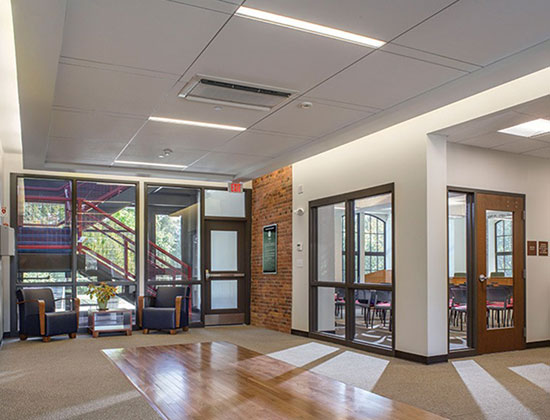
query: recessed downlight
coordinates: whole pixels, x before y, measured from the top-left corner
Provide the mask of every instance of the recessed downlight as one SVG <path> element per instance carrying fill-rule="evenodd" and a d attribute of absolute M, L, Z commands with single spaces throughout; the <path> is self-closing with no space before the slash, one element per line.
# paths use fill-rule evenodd
<path fill-rule="evenodd" d="M 550 120 L 540 118 L 520 124 L 504 129 L 498 131 L 498 132 L 508 134 L 524 137 L 534 137 L 550 133 Z"/>
<path fill-rule="evenodd" d="M 168 118 L 152 116 L 148 118 L 150 121 L 166 123 L 184 125 L 201 127 L 234 131 L 244 131 L 247 129 L 244 127 L 211 123 L 196 121 L 185 120 Z"/>
<path fill-rule="evenodd" d="M 183 169 L 187 168 L 187 165 L 168 164 L 162 163 L 147 162 L 139 161 L 117 160 L 115 160 L 115 164 L 127 165 L 134 166 L 144 166 L 159 167 L 177 169 Z"/>
<path fill-rule="evenodd" d="M 381 48 L 386 42 L 365 36 L 313 23 L 276 14 L 252 8 L 241 6 L 235 13 L 236 16 L 252 19 L 293 29 L 311 33 L 343 41 L 370 47 L 373 48 Z"/>

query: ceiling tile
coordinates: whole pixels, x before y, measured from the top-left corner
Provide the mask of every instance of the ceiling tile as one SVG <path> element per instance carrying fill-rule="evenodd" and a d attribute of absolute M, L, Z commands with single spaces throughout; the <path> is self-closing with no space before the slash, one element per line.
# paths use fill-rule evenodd
<path fill-rule="evenodd" d="M 525 153 L 527 155 L 529 155 L 542 158 L 550 158 L 550 147 L 546 147 L 546 148 L 539 149 Z"/>
<path fill-rule="evenodd" d="M 173 150 L 169 157 L 162 158 L 158 158 L 163 149 L 160 145 L 148 143 L 131 143 L 118 158 L 121 160 L 156 163 L 184 165 L 189 165 L 205 155 L 208 151 L 185 149 L 177 145 L 170 147 Z"/>
<path fill-rule="evenodd" d="M 301 137 L 294 137 L 281 134 L 269 133 L 252 130 L 247 131 L 232 139 L 221 147 L 216 150 L 220 152 L 250 154 L 268 157 L 275 157 L 280 154 L 294 149 L 313 140 Z"/>
<path fill-rule="evenodd" d="M 217 173 L 230 174 L 237 174 L 246 168 L 261 164 L 267 163 L 270 159 L 265 157 L 244 154 L 211 152 L 194 164 L 187 168 L 188 171 Z"/>
<path fill-rule="evenodd" d="M 226 78 L 284 89 L 303 91 L 313 86 L 366 54 L 372 50 L 368 48 L 278 26 L 242 18 L 236 17 L 229 22 L 192 67 L 185 75 L 185 80 L 189 80 L 196 74 Z"/>
<path fill-rule="evenodd" d="M 518 138 L 518 140 L 513 142 L 502 145 L 494 148 L 494 149 L 513 153 L 524 153 L 533 151 L 544 148 L 548 146 L 548 144 L 544 142 L 531 139 L 523 138 Z"/>
<path fill-rule="evenodd" d="M 526 103 L 519 106 L 515 108 L 515 111 L 520 113 L 525 114 L 532 116 L 536 118 L 543 118 L 550 119 L 550 94 L 543 97 Z"/>
<path fill-rule="evenodd" d="M 466 73 L 460 71 L 422 61 L 380 51 L 376 51 L 308 93 L 309 96 L 334 100 L 354 104 L 384 109 L 406 100 L 461 76 Z"/>
<path fill-rule="evenodd" d="M 544 135 L 538 136 L 535 138 L 537 141 L 541 141 L 543 142 L 550 143 L 550 133 Z"/>
<path fill-rule="evenodd" d="M 154 107 L 175 82 L 171 79 L 150 77 L 131 73 L 72 65 L 59 63 L 54 104 L 55 106 L 85 110 L 149 116 Z"/>
<path fill-rule="evenodd" d="M 386 41 L 390 40 L 453 2 L 453 0 L 386 0 L 382 1 L 376 0 L 285 0 L 247 0 L 245 6 L 283 15 L 371 37 Z"/>
<path fill-rule="evenodd" d="M 506 110 L 488 115 L 447 128 L 438 132 L 440 134 L 446 135 L 449 141 L 453 142 L 466 143 L 467 140 L 485 134 L 496 134 L 500 130 L 529 120 L 524 114 L 520 114 L 512 110 Z M 499 133 L 502 136 L 510 137 L 505 134 Z"/>
<path fill-rule="evenodd" d="M 49 138 L 46 160 L 48 162 L 80 164 L 111 164 L 112 162 L 125 145 L 125 143 L 121 142 L 101 140 L 82 140 L 62 138 Z"/>
<path fill-rule="evenodd" d="M 367 112 L 330 105 L 307 98 L 300 98 L 274 113 L 253 127 L 257 129 L 294 135 L 313 137 L 318 137 L 334 131 L 346 125 L 350 124 L 373 114 L 372 112 Z M 307 109 L 301 109 L 300 104 L 304 102 L 308 102 L 312 103 L 312 107 Z"/>
<path fill-rule="evenodd" d="M 546 0 L 461 0 L 435 16 L 398 38 L 397 43 L 475 64 L 486 65 L 550 38 L 550 2 Z"/>
<path fill-rule="evenodd" d="M 130 140 L 137 131 L 145 122 L 146 118 L 130 118 L 101 113 L 54 109 L 51 116 L 50 137 L 59 137 L 85 139 L 109 140 L 126 142 Z"/>
<path fill-rule="evenodd" d="M 196 127 L 149 121 L 135 137 L 132 141 L 132 144 L 143 145 L 152 145 L 160 150 L 166 147 L 170 148 L 174 150 L 180 149 L 185 150 L 212 150 L 219 147 L 232 138 L 239 134 L 239 132 L 226 130 Z"/>
<path fill-rule="evenodd" d="M 434 54 L 424 51 L 407 47 L 393 43 L 389 43 L 383 47 L 383 51 L 405 56 L 410 58 L 414 58 L 420 60 L 468 72 L 472 72 L 478 70 L 483 67 L 476 65 L 467 63 L 439 55 Z"/>
<path fill-rule="evenodd" d="M 487 148 L 492 148 L 511 143 L 518 141 L 516 137 L 496 132 L 491 132 L 470 138 L 468 138 L 460 143 L 463 144 L 480 147 Z"/>
<path fill-rule="evenodd" d="M 98 0 L 94 1 L 68 1 L 62 52 L 63 56 L 119 65 L 166 72 L 179 75 L 183 73 L 229 17 L 227 14 L 187 5 L 181 3 L 162 0 Z M 215 1 L 208 1 L 206 5 L 225 9 L 227 13 L 232 13 L 237 6 Z"/>

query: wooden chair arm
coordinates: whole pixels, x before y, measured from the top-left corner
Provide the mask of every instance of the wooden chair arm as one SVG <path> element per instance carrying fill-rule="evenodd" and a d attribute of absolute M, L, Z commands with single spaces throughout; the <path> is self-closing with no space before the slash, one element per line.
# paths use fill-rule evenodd
<path fill-rule="evenodd" d="M 176 324 L 176 328 L 179 328 L 180 326 L 181 316 L 181 312 L 183 297 L 181 296 L 176 296 L 175 301 L 175 310 Z"/>
<path fill-rule="evenodd" d="M 138 325 L 141 329 L 142 327 L 142 320 L 143 314 L 144 302 L 145 296 L 138 296 L 138 314 L 137 312 L 138 318 Z"/>
<path fill-rule="evenodd" d="M 41 336 L 45 336 L 45 301 L 43 300 L 37 300 L 39 309 L 39 314 L 40 332 Z"/>
<path fill-rule="evenodd" d="M 79 317 L 80 303 L 80 299 L 78 298 L 73 298 L 74 310 L 76 313 L 76 326 L 78 332 L 79 324 Z"/>

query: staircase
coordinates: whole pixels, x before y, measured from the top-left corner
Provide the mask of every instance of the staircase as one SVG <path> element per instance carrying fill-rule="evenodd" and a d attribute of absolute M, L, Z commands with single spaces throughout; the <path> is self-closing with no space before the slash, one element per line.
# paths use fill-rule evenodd
<path fill-rule="evenodd" d="M 76 204 L 77 256 L 77 270 L 80 275 L 92 281 L 125 281 L 134 282 L 136 278 L 135 261 L 136 245 L 135 241 L 136 231 L 113 215 L 125 208 L 132 199 L 134 192 L 127 186 L 79 182 Z M 60 188 L 49 188 L 34 186 L 25 186 L 25 203 L 55 203 L 64 205 L 65 217 L 57 224 L 38 224 L 24 223 L 19 225 L 17 235 L 17 246 L 20 257 L 19 271 L 45 272 L 50 271 L 65 271 L 71 266 L 72 242 L 70 225 L 72 201 L 68 185 Z M 149 276 L 163 275 L 175 281 L 190 280 L 192 276 L 192 267 L 154 242 L 148 241 L 146 252 L 149 269 Z M 123 197 L 128 194 L 128 198 Z"/>

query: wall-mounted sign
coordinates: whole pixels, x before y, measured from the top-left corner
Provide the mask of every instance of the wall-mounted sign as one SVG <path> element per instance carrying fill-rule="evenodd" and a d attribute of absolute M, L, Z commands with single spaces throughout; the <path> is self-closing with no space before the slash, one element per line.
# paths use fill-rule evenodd
<path fill-rule="evenodd" d="M 229 183 L 228 186 L 228 191 L 230 192 L 237 193 L 241 193 L 242 191 L 242 184 L 240 183 Z"/>
<path fill-rule="evenodd" d="M 268 274 L 277 274 L 277 224 L 272 225 L 268 225 L 263 227 L 263 253 L 262 257 L 263 265 L 263 273 Z"/>
<path fill-rule="evenodd" d="M 548 256 L 548 241 L 539 241 L 538 244 L 538 252 L 539 256 Z"/>
<path fill-rule="evenodd" d="M 527 255 L 530 256 L 536 256 L 537 254 L 537 241 L 527 241 Z"/>

